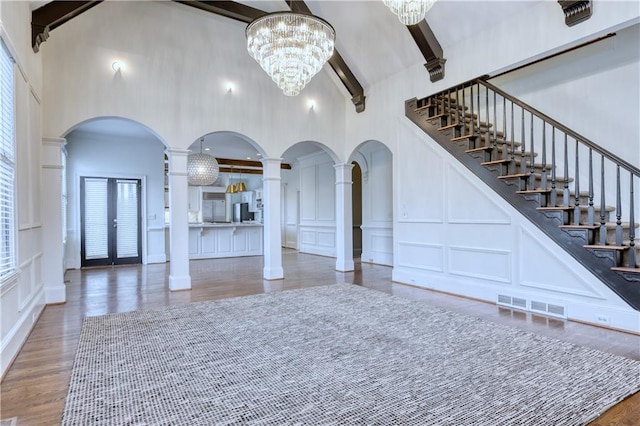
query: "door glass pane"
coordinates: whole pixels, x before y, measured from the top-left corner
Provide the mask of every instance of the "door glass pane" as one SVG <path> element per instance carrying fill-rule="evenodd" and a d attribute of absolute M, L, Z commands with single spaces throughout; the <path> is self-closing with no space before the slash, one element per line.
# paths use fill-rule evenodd
<path fill-rule="evenodd" d="M 138 257 L 138 193 L 137 188 L 138 184 L 137 180 L 117 180 L 117 210 L 116 214 L 117 224 L 117 231 L 116 235 L 117 247 L 116 258 Z"/>
<path fill-rule="evenodd" d="M 108 258 L 108 206 L 107 202 L 108 180 L 104 178 L 85 178 L 84 183 L 85 192 L 84 203 L 84 217 L 85 255 L 85 259 L 101 259 Z"/>

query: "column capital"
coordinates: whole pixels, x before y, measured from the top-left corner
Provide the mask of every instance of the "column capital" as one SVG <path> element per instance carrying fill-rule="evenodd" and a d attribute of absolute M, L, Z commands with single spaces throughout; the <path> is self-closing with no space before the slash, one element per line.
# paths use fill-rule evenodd
<path fill-rule="evenodd" d="M 351 163 L 338 163 L 333 166 L 336 170 L 347 170 L 351 171 L 353 168 L 355 166 Z"/>
<path fill-rule="evenodd" d="M 282 162 L 282 158 L 263 158 L 260 160 L 264 166 L 263 171 L 263 181 L 272 180 L 281 180 L 281 175 L 280 171 Z"/>
<path fill-rule="evenodd" d="M 56 146 L 60 148 L 61 148 L 66 145 L 66 139 L 64 138 L 57 138 L 43 137 L 42 140 L 42 144 L 46 146 Z"/>

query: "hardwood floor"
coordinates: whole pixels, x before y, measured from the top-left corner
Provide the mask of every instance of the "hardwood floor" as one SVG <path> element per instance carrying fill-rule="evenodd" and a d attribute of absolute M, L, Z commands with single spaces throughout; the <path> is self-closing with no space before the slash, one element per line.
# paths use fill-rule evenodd
<path fill-rule="evenodd" d="M 640 360 L 640 336 L 603 329 L 574 322 L 559 320 L 503 308 L 491 304 L 430 291 L 391 282 L 391 267 L 356 263 L 356 272 L 342 273 L 334 271 L 335 259 L 301 254 L 291 250 L 283 250 L 283 265 L 286 279 L 277 281 L 263 281 L 262 276 L 262 257 L 191 261 L 192 287 L 190 291 L 172 292 L 168 290 L 169 264 L 139 265 L 68 271 L 66 275 L 67 283 L 67 300 L 65 304 L 47 306 L 1 385 L 0 398 L 0 419 L 17 417 L 18 425 L 55 425 L 60 422 L 83 317 L 253 294 L 336 283 L 353 283 L 409 299 L 416 300 L 585 346 Z M 596 426 L 612 425 L 629 426 L 640 424 L 640 392 L 615 406 L 591 425 Z"/>

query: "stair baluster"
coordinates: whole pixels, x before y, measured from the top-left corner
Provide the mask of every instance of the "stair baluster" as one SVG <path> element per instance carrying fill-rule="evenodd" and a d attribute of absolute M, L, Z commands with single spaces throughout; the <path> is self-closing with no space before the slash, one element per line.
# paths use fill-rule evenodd
<path fill-rule="evenodd" d="M 630 173 L 630 187 L 629 226 L 629 236 L 630 240 L 629 247 L 630 247 L 629 251 L 628 268 L 636 268 L 637 266 L 636 258 L 635 239 L 635 229 L 634 206 L 634 177 L 632 173 Z"/>
<path fill-rule="evenodd" d="M 605 160 L 604 156 L 601 156 L 601 195 L 600 218 L 600 227 L 599 231 L 600 239 L 600 245 L 603 246 L 607 244 L 606 237 L 607 239 L 606 218 L 606 214 L 605 191 Z"/>
<path fill-rule="evenodd" d="M 535 115 L 531 114 L 530 129 L 531 130 L 530 137 L 530 144 L 529 148 L 531 152 L 530 174 L 528 184 L 528 189 L 535 189 L 535 168 L 534 170 L 535 156 L 534 127 L 534 116 Z"/>
<path fill-rule="evenodd" d="M 458 92 L 459 94 L 459 90 L 457 87 L 455 90 L 455 113 L 456 111 L 455 118 L 456 116 L 455 121 L 456 126 L 454 129 L 454 137 L 458 137 L 462 135 L 461 131 L 464 131 L 464 127 L 458 127 L 461 125 L 460 114 L 460 110 L 459 105 L 460 107 Z M 465 113 L 463 110 L 463 117 Z"/>
<path fill-rule="evenodd" d="M 474 115 L 474 85 L 470 86 L 470 112 L 471 116 L 470 125 L 470 129 L 469 134 L 471 135 L 475 134 L 475 121 L 473 117 Z"/>
<path fill-rule="evenodd" d="M 497 95 L 495 91 L 493 93 L 493 124 L 494 122 L 493 131 L 493 153 L 495 153 L 495 155 L 493 155 L 491 159 L 497 159 L 498 155 L 497 148 L 497 122 L 498 124 L 497 117 Z"/>
<path fill-rule="evenodd" d="M 486 132 L 485 133 L 486 141 L 484 145 L 489 146 L 490 142 L 490 126 L 487 124 L 490 122 L 489 103 L 489 89 L 485 87 L 485 114 L 487 122 Z"/>
<path fill-rule="evenodd" d="M 593 197 L 594 199 L 593 176 L 593 164 L 592 153 L 593 151 L 590 147 L 589 152 L 589 193 L 588 210 L 588 214 L 587 223 L 590 227 L 594 225 L 594 204 Z"/>
<path fill-rule="evenodd" d="M 481 119 L 481 114 L 480 89 L 480 85 L 478 82 L 477 89 L 477 105 L 478 109 L 477 118 L 478 122 L 477 129 L 478 135 L 481 135 L 482 124 Z M 473 120 L 473 115 L 472 118 Z"/>
<path fill-rule="evenodd" d="M 556 151 L 555 126 L 552 126 L 552 149 L 551 156 L 552 154 L 551 165 L 551 185 L 550 202 L 550 206 L 555 207 L 557 206 L 556 178 Z"/>
<path fill-rule="evenodd" d="M 510 162 L 507 167 L 508 173 L 517 173 L 515 165 L 515 152 L 516 154 L 514 131 L 514 104 L 515 103 L 511 102 L 511 119 L 510 117 L 511 127 L 510 131 L 511 145 Z M 519 186 L 518 184 L 520 190 L 524 190 L 522 180 L 519 180 Z"/>
<path fill-rule="evenodd" d="M 622 214 L 621 189 L 620 184 L 620 167 L 619 164 L 616 168 L 616 219 L 615 242 L 616 246 L 622 246 L 622 224 L 621 220 Z"/>
<path fill-rule="evenodd" d="M 580 183 L 579 168 L 579 142 L 576 138 L 576 145 L 575 143 L 576 148 L 575 155 L 575 172 L 574 177 L 575 175 L 574 187 L 575 195 L 574 218 L 574 225 L 580 225 L 580 188 L 579 181 Z"/>
<path fill-rule="evenodd" d="M 546 160 L 546 123 L 543 119 L 542 124 L 542 165 L 541 178 L 540 189 L 547 189 L 547 183 Z"/>
<path fill-rule="evenodd" d="M 527 170 L 526 167 L 526 163 L 525 140 L 525 112 L 524 108 L 521 108 L 521 151 L 520 160 L 521 158 L 520 173 L 525 176 Z"/>
<path fill-rule="evenodd" d="M 502 141 L 503 150 L 502 159 L 507 161 L 508 157 L 508 147 L 509 149 L 507 138 L 507 112 L 506 99 L 507 98 L 503 97 L 503 132 Z"/>
<path fill-rule="evenodd" d="M 569 176 L 568 174 L 569 172 L 569 167 L 568 144 L 568 135 L 564 132 L 564 174 L 563 197 L 563 206 L 568 207 L 570 203 Z"/>

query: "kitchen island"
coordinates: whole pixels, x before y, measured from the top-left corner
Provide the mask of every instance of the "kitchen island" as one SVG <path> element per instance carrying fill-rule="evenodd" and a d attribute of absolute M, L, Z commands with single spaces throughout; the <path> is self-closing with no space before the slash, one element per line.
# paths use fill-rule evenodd
<path fill-rule="evenodd" d="M 189 259 L 203 259 L 248 256 L 259 256 L 263 254 L 263 224 L 258 222 L 218 223 L 212 223 L 205 222 L 201 223 L 189 223 Z"/>

